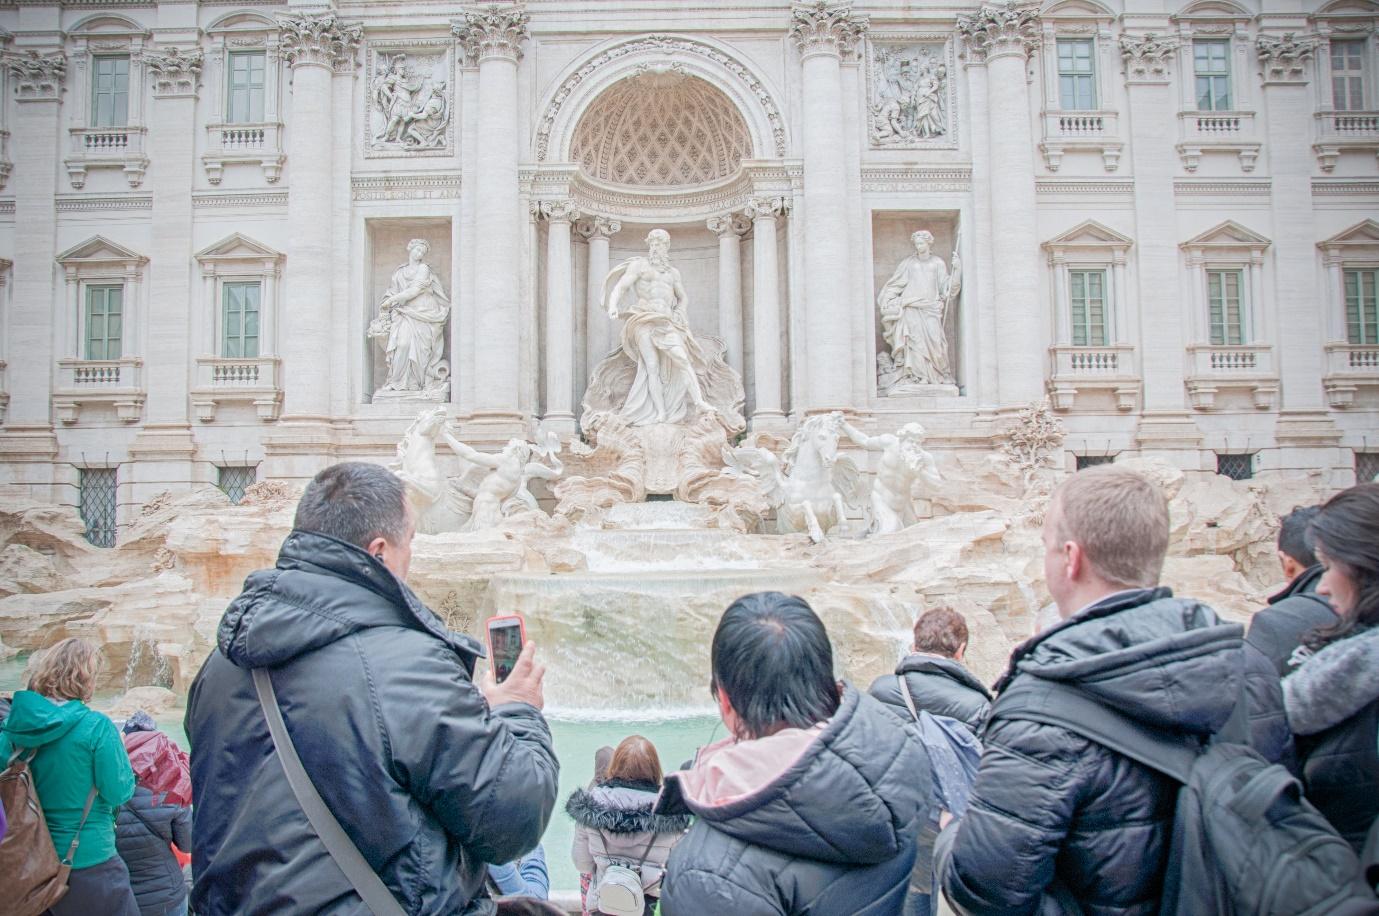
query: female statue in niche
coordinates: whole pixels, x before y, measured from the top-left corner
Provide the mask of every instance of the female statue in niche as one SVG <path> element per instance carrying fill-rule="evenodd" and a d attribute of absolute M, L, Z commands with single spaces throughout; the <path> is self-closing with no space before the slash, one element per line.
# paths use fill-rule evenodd
<path fill-rule="evenodd" d="M 883 335 L 890 347 L 895 369 L 899 376 L 894 390 L 913 386 L 946 385 L 954 384 L 945 325 L 948 310 L 960 290 L 961 267 L 957 252 L 953 253 L 951 273 L 941 257 L 931 253 L 934 236 L 924 229 L 911 235 L 916 254 L 903 260 L 877 296 Z"/>
<path fill-rule="evenodd" d="M 380 392 L 415 392 L 424 396 L 441 394 L 448 386 L 449 366 L 443 358 L 446 324 L 450 311 L 450 303 L 439 277 L 424 259 L 429 251 L 429 243 L 423 239 L 412 239 L 407 246 L 409 261 L 394 272 L 387 293 L 381 303 L 378 317 L 370 324 L 368 336 L 384 340 L 388 376 Z"/>

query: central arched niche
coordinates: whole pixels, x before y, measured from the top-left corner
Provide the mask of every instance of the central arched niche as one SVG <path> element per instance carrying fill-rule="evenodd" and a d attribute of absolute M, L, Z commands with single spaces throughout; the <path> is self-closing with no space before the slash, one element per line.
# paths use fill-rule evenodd
<path fill-rule="evenodd" d="M 674 188 L 721 182 L 739 173 L 741 160 L 752 157 L 752 143 L 748 128 L 739 110 L 723 92 L 703 79 L 671 69 L 646 71 L 626 78 L 605 89 L 588 107 L 577 124 L 570 155 L 586 176 L 600 183 L 632 188 Z"/>

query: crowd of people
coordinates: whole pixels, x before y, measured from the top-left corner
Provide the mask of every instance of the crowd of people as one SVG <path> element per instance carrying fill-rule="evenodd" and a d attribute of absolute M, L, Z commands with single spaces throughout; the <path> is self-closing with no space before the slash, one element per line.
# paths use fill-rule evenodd
<path fill-rule="evenodd" d="M 1146 478 L 1110 464 L 1077 472 L 1055 490 L 1043 522 L 1043 571 L 1058 619 L 1017 647 L 998 682 L 987 687 L 963 665 L 969 634 L 961 613 L 940 604 L 919 615 L 907 655 L 865 692 L 837 678 L 830 634 L 804 599 L 771 591 L 742 596 L 725 610 L 710 641 L 710 691 L 727 735 L 668 773 L 653 743 L 635 734 L 597 755 L 595 779 L 566 798 L 584 914 L 615 916 L 938 914 L 941 896 L 956 913 L 1133 916 L 1162 913 L 1379 914 L 1379 484 L 1362 484 L 1281 518 L 1278 556 L 1287 585 L 1244 627 L 1160 583 L 1169 537 L 1168 504 Z M 220 622 L 216 649 L 194 680 L 185 717 L 190 759 L 144 714 L 117 725 L 91 708 L 102 656 L 87 640 L 67 639 L 31 659 L 27 684 L 1 712 L 0 751 L 6 762 L 0 858 L 16 913 L 127 916 L 314 913 L 433 914 L 554 913 L 542 838 L 557 803 L 559 765 L 543 710 L 543 667 L 530 640 L 506 680 L 479 669 L 482 645 L 444 627 L 407 586 L 414 524 L 401 481 L 379 466 L 346 462 L 321 471 L 306 489 L 275 569 L 253 573 Z"/>

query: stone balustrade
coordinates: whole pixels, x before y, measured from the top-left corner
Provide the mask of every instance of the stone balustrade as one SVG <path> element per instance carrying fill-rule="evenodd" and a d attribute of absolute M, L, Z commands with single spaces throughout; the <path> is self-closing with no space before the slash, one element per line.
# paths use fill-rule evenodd
<path fill-rule="evenodd" d="M 1101 153 L 1106 171 L 1116 171 L 1124 144 L 1120 136 L 1118 112 L 1108 110 L 1065 111 L 1050 110 L 1043 113 L 1043 140 L 1039 145 L 1050 171 L 1059 171 L 1064 153 L 1073 150 L 1087 150 Z"/>
<path fill-rule="evenodd" d="M 1326 346 L 1326 372 L 1323 382 L 1329 403 L 1333 408 L 1344 409 L 1354 405 L 1357 391 L 1362 387 L 1379 388 L 1379 344 L 1360 345 L 1345 343 L 1331 343 Z"/>
<path fill-rule="evenodd" d="M 1379 111 L 1321 111 L 1314 114 L 1316 129 L 1316 141 L 1313 148 L 1322 171 L 1329 173 L 1333 171 L 1342 151 L 1349 150 L 1379 154 Z"/>
<path fill-rule="evenodd" d="M 53 404 L 56 415 L 63 424 L 70 425 L 77 422 L 83 408 L 98 404 L 113 407 L 119 420 L 128 424 L 139 420 L 146 397 L 146 389 L 143 376 L 143 361 L 137 357 L 125 357 L 114 360 L 97 360 L 63 359 L 58 361 L 58 376 L 53 398 Z"/>
<path fill-rule="evenodd" d="M 280 359 L 272 356 L 238 358 L 224 357 L 201 357 L 196 360 L 195 386 L 190 393 L 192 403 L 197 419 L 204 423 L 215 420 L 217 408 L 223 403 L 249 403 L 255 407 L 259 419 L 266 421 L 276 420 L 280 414 L 283 394 Z"/>
<path fill-rule="evenodd" d="M 70 152 L 64 162 L 72 187 L 79 190 L 84 187 L 87 173 L 91 168 L 119 168 L 123 170 L 131 188 L 139 188 L 149 163 L 146 148 L 146 127 L 132 125 L 119 127 L 75 127 L 70 129 Z"/>
<path fill-rule="evenodd" d="M 1250 111 L 1184 111 L 1179 113 L 1180 137 L 1178 150 L 1186 171 L 1195 172 L 1204 153 L 1210 151 L 1236 153 L 1243 171 L 1250 172 L 1254 170 L 1262 144 L 1258 137 L 1255 112 Z"/>
<path fill-rule="evenodd" d="M 1051 348 L 1053 370 L 1049 385 L 1050 396 L 1056 410 L 1067 410 L 1073 407 L 1078 397 L 1103 392 L 1113 396 L 1116 408 L 1122 412 L 1134 409 L 1141 386 L 1141 381 L 1134 359 L 1134 348 L 1129 345 L 1085 346 L 1060 345 Z"/>
<path fill-rule="evenodd" d="M 202 158 L 208 181 L 215 186 L 221 183 L 225 165 L 235 163 L 260 164 L 266 182 L 275 183 L 280 177 L 284 159 L 282 144 L 283 124 L 275 122 L 255 123 L 212 123 L 207 125 L 207 149 Z"/>
<path fill-rule="evenodd" d="M 1277 397 L 1279 386 L 1273 346 L 1265 344 L 1244 345 L 1195 345 L 1188 348 L 1189 365 L 1186 383 L 1192 407 L 1201 410 L 1210 410 L 1216 406 L 1216 395 L 1222 390 L 1244 390 L 1251 395 L 1255 407 L 1260 410 L 1273 409 Z"/>

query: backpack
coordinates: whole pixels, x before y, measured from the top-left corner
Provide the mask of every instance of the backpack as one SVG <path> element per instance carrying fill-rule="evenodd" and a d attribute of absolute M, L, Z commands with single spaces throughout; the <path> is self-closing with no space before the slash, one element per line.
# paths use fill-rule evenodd
<path fill-rule="evenodd" d="M 7 831 L 0 841 L 0 874 L 5 875 L 4 903 L 6 916 L 38 916 L 66 895 L 71 864 L 79 844 L 79 838 L 98 791 L 93 787 L 88 795 L 80 823 L 65 856 L 59 861 L 34 784 L 30 763 L 37 752 L 36 748 L 16 750 L 0 777 L 0 798 L 8 824 Z"/>
<path fill-rule="evenodd" d="M 641 869 L 645 863 L 655 842 L 657 834 L 653 831 L 646 847 L 635 866 L 614 862 L 606 866 L 595 889 L 595 896 L 591 904 L 591 910 L 609 916 L 644 916 L 646 898 Z"/>
<path fill-rule="evenodd" d="M 1323 916 L 1340 912 L 1371 912 L 1368 908 L 1352 910 L 1360 862 L 1349 845 L 1302 795 L 1301 784 L 1282 766 L 1268 763 L 1244 743 L 1247 708 L 1242 698 L 1222 732 L 1205 745 L 1193 736 L 1156 729 L 1104 705 L 1071 686 L 1028 676 L 1016 680 L 998 699 L 990 718 L 1024 719 L 1063 727 L 1180 782 L 1159 916 Z"/>
<path fill-rule="evenodd" d="M 896 675 L 902 699 L 918 727 L 919 737 L 930 759 L 934 789 L 940 806 L 960 819 L 966 812 L 982 751 L 981 744 L 965 724 L 950 717 L 933 715 L 926 710 L 917 710 L 903 676 Z"/>

